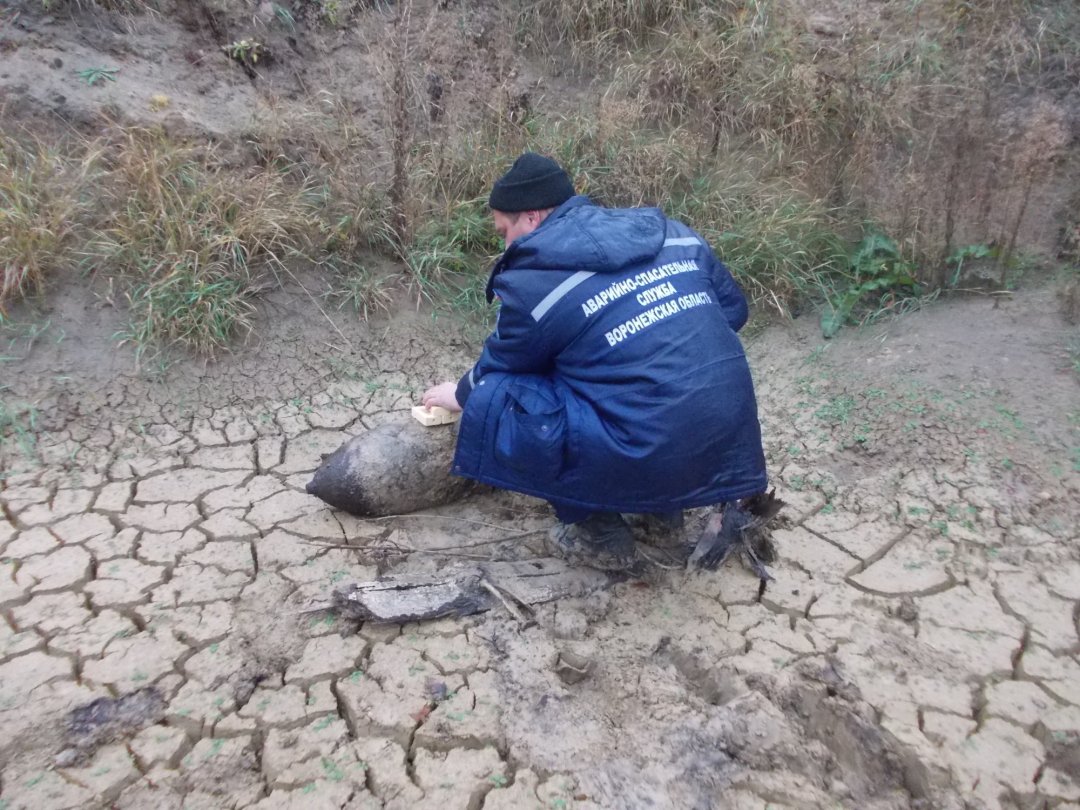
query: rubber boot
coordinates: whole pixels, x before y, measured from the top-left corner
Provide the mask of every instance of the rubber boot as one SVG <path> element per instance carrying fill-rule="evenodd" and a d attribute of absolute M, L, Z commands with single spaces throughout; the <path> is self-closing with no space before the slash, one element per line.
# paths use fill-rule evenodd
<path fill-rule="evenodd" d="M 633 567 L 635 560 L 635 549 L 633 535 L 628 524 L 618 513 L 598 512 L 577 523 L 561 523 L 555 526 L 550 534 L 548 546 L 552 553 L 573 564 L 580 564 L 607 571 L 626 571 Z"/>

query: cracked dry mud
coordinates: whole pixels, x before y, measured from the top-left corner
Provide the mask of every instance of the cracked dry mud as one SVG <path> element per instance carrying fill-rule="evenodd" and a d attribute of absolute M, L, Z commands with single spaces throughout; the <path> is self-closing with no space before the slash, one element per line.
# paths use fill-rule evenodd
<path fill-rule="evenodd" d="M 237 395 L 225 366 L 216 400 L 211 377 L 195 405 L 187 389 L 169 400 L 124 377 L 44 402 L 35 442 L 5 441 L 0 546 L 0 807 L 13 808 L 609 808 L 1080 808 L 1080 576 L 1075 377 L 1059 371 L 1063 331 L 1038 293 L 994 306 L 986 300 L 959 301 L 823 345 L 809 323 L 775 326 L 750 341 L 773 482 L 789 505 L 777 539 L 776 580 L 758 602 L 756 579 L 738 566 L 692 574 L 674 571 L 540 609 L 536 625 L 522 630 L 503 612 L 403 627 L 364 625 L 301 611 L 339 584 L 379 573 L 356 549 L 384 540 L 419 549 L 475 544 L 545 528 L 554 520 L 544 504 L 504 493 L 479 494 L 429 517 L 367 522 L 331 510 L 302 491 L 321 455 L 412 403 L 416 391 L 469 361 L 462 344 L 427 355 L 420 339 L 368 362 L 359 374 L 283 372 L 289 399 Z M 79 747 L 66 720 L 74 708 L 134 693 L 147 696 L 147 716 Z M 560 651 L 594 661 L 587 679 L 566 685 L 553 668 Z M 467 549 L 527 558 L 539 548 L 526 538 Z M 451 558 L 435 551 L 389 560 L 399 570 L 432 568 Z"/>

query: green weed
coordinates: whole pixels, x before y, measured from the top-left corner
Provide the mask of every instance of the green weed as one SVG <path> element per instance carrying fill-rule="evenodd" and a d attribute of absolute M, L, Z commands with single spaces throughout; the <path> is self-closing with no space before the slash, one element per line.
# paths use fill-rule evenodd
<path fill-rule="evenodd" d="M 136 283 L 126 295 L 129 305 L 131 325 L 114 336 L 119 342 L 133 344 L 139 359 L 148 348 L 175 343 L 187 346 L 197 352 L 212 354 L 218 348 L 225 345 L 240 331 L 249 332 L 254 308 L 246 298 L 245 282 L 240 279 L 210 276 L 200 273 L 197 265 L 174 264 L 160 279 Z"/>
<path fill-rule="evenodd" d="M 975 244 L 961 247 L 946 259 L 946 265 L 954 269 L 948 283 L 949 287 L 956 287 L 961 280 L 965 263 L 971 260 L 977 260 L 991 258 L 996 258 L 996 251 L 992 246 L 984 244 Z"/>
<path fill-rule="evenodd" d="M 229 58 L 238 63 L 250 72 L 256 66 L 261 62 L 270 61 L 271 53 L 268 47 L 259 41 L 252 39 L 241 39 L 222 46 L 222 50 Z"/>
<path fill-rule="evenodd" d="M 291 31 L 295 30 L 295 18 L 291 11 L 287 8 L 277 3 L 272 3 L 271 7 L 277 20 L 287 29 Z"/>
<path fill-rule="evenodd" d="M 917 292 L 919 288 L 914 272 L 914 266 L 904 259 L 895 243 L 883 234 L 872 232 L 865 236 L 852 256 L 846 277 L 835 283 L 834 290 L 828 297 L 828 306 L 821 316 L 821 326 L 823 334 L 827 338 L 835 335 L 844 324 L 853 320 L 856 310 L 860 303 L 873 298 L 876 308 L 872 314 L 892 308 L 900 296 L 906 296 Z"/>
<path fill-rule="evenodd" d="M 815 412 L 815 416 L 822 421 L 835 425 L 848 423 L 857 406 L 857 402 L 852 396 L 845 394 L 836 396 L 823 405 Z"/>
<path fill-rule="evenodd" d="M 492 313 L 484 293 L 489 265 L 502 247 L 481 201 L 475 200 L 452 206 L 443 218 L 430 220 L 418 233 L 406 257 L 411 281 L 419 296 L 472 320 L 484 320 Z"/>
<path fill-rule="evenodd" d="M 39 460 L 37 443 L 38 411 L 34 406 L 26 403 L 14 403 L 0 398 L 0 453 L 4 450 L 5 443 L 12 442 L 26 460 L 35 461 Z"/>
<path fill-rule="evenodd" d="M 329 266 L 333 269 L 334 275 L 333 287 L 327 295 L 338 300 L 339 308 L 351 307 L 362 319 L 367 320 L 378 313 L 388 313 L 391 309 L 394 299 L 395 278 L 383 272 L 379 272 L 357 262 L 347 262 L 329 261 Z"/>
<path fill-rule="evenodd" d="M 119 69 L 115 68 L 94 67 L 75 72 L 76 75 L 90 86 L 93 86 L 107 82 L 115 82 Z"/>

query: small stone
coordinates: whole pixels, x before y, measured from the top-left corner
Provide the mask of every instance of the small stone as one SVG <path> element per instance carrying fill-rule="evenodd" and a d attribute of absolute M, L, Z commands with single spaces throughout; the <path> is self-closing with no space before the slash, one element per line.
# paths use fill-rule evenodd
<path fill-rule="evenodd" d="M 559 654 L 555 664 L 555 672 L 564 683 L 575 684 L 587 678 L 592 670 L 594 662 L 590 659 L 581 657 L 570 651 L 564 651 Z"/>

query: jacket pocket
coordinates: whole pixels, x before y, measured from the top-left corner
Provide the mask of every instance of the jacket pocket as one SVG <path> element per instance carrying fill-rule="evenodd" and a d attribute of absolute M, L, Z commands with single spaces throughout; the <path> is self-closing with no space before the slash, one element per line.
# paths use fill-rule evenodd
<path fill-rule="evenodd" d="M 554 481 L 564 468 L 568 429 L 566 406 L 546 383 L 516 382 L 509 387 L 505 404 L 497 426 L 494 453 L 499 463 L 528 476 L 529 480 L 538 483 Z"/>

